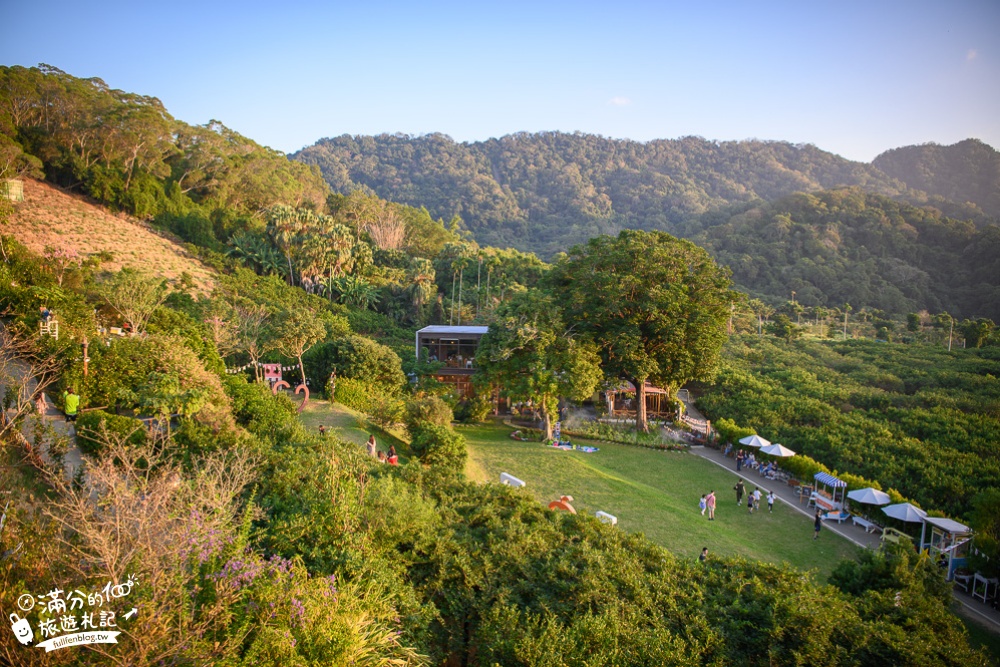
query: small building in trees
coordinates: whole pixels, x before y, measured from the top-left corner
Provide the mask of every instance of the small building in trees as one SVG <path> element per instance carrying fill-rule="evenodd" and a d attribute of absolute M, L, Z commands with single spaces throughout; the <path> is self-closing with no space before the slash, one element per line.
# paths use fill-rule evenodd
<path fill-rule="evenodd" d="M 616 389 L 609 390 L 604 392 L 604 397 L 609 417 L 625 417 L 634 419 L 636 415 L 636 387 L 630 382 L 625 381 Z M 646 381 L 645 388 L 646 414 L 651 418 L 657 419 L 674 418 L 676 414 L 676 403 L 671 400 L 667 391 Z"/>
<path fill-rule="evenodd" d="M 474 392 L 471 380 L 476 369 L 474 360 L 481 339 L 488 331 L 488 326 L 462 326 L 430 325 L 416 332 L 415 351 L 417 358 L 432 362 L 439 362 L 443 364 L 435 373 L 436 379 L 442 383 L 454 385 L 456 394 L 463 398 L 471 397 Z"/>
<path fill-rule="evenodd" d="M 955 571 L 966 566 L 972 538 L 972 530 L 967 526 L 949 518 L 932 517 L 928 516 L 923 519 L 920 542 L 920 551 L 927 551 L 933 560 L 940 565 L 945 572 L 947 580 L 952 580 L 955 576 Z"/>

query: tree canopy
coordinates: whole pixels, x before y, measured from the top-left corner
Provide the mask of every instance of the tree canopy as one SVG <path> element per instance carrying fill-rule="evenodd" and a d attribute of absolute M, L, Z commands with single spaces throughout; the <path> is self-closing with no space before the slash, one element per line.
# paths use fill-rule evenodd
<path fill-rule="evenodd" d="M 559 397 L 580 401 L 590 397 L 597 388 L 601 378 L 600 360 L 595 343 L 572 333 L 572 327 L 567 327 L 554 298 L 537 290 L 531 290 L 517 296 L 498 310 L 495 320 L 482 340 L 476 356 L 476 365 L 480 372 L 478 376 L 485 392 L 496 386 L 514 400 L 529 401 L 541 407 L 546 438 L 552 438 L 552 417 L 557 414 Z"/>
<path fill-rule="evenodd" d="M 637 426 L 645 431 L 645 384 L 647 380 L 668 390 L 676 389 L 689 380 L 711 378 L 717 366 L 720 351 L 726 337 L 725 326 L 735 296 L 730 290 L 729 271 L 717 266 L 706 251 L 687 241 L 677 239 L 665 233 L 625 230 L 616 237 L 596 237 L 584 246 L 575 246 L 554 268 L 551 279 L 568 321 L 574 322 L 580 331 L 592 334 L 600 346 L 604 372 L 611 378 L 632 381 L 636 388 L 639 410 Z"/>

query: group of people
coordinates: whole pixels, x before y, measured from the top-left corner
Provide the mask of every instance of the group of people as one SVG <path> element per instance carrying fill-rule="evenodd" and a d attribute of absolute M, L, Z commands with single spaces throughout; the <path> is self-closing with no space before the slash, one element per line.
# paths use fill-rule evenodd
<path fill-rule="evenodd" d="M 736 493 L 737 505 L 741 507 L 744 494 L 747 494 L 748 506 L 748 510 L 750 514 L 761 508 L 762 491 L 756 486 L 754 491 L 747 493 L 742 479 L 739 479 L 733 488 Z M 773 505 L 775 501 L 775 495 L 773 491 L 768 491 L 766 497 L 769 513 L 773 513 Z"/>
<path fill-rule="evenodd" d="M 741 471 L 744 466 L 746 467 L 753 468 L 756 466 L 756 459 L 753 452 L 747 452 L 741 449 L 737 453 L 735 459 L 737 472 Z"/>
<path fill-rule="evenodd" d="M 394 445 L 390 445 L 388 451 L 383 451 L 378 449 L 374 434 L 370 434 L 368 441 L 366 443 L 366 450 L 368 455 L 379 460 L 380 462 L 392 465 L 398 465 L 398 456 L 396 451 Z M 319 432 L 321 436 L 325 436 L 327 432 L 325 425 L 319 425 Z"/>
<path fill-rule="evenodd" d="M 390 445 L 388 452 L 378 450 L 374 434 L 371 434 L 366 444 L 366 448 L 368 455 L 378 459 L 381 463 L 387 463 L 391 465 L 398 465 L 398 457 L 394 446 Z"/>
<path fill-rule="evenodd" d="M 757 486 L 754 491 L 747 493 L 743 480 L 739 479 L 733 488 L 736 493 L 737 505 L 742 507 L 742 501 L 745 494 L 747 497 L 749 514 L 761 508 L 762 498 L 765 498 L 768 508 L 769 513 L 773 513 L 773 507 L 776 497 L 773 491 L 767 491 L 766 498 Z M 702 496 L 699 502 L 699 507 L 703 516 L 707 513 L 709 520 L 714 520 L 717 501 L 714 490 L 709 493 Z"/>
<path fill-rule="evenodd" d="M 708 512 L 708 520 L 714 520 L 715 517 L 716 501 L 715 493 L 714 490 L 707 494 L 702 495 L 699 505 L 703 516 Z"/>
<path fill-rule="evenodd" d="M 744 468 L 755 470 L 761 475 L 769 479 L 775 479 L 778 475 L 778 469 L 777 464 L 772 461 L 757 461 L 755 454 L 739 449 L 735 455 L 736 471 L 739 472 Z M 731 445 L 728 445 L 724 452 L 727 457 L 731 451 Z"/>

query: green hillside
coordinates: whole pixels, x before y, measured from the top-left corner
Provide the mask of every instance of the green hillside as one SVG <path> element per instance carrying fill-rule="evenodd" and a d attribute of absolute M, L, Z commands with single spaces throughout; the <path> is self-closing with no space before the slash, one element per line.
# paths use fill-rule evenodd
<path fill-rule="evenodd" d="M 884 152 L 875 158 L 872 165 L 889 175 L 905 183 L 911 188 L 924 191 L 932 196 L 958 203 L 970 203 L 990 216 L 1000 216 L 1000 153 L 992 147 L 976 139 L 969 139 L 950 146 L 930 144 L 902 147 Z"/>
<path fill-rule="evenodd" d="M 589 135 L 552 133 L 521 133 L 475 143 L 459 143 L 440 133 L 423 136 L 391 135 L 326 138 L 292 156 L 319 169 L 335 191 L 369 189 L 391 200 L 427 207 L 435 217 L 461 216 L 482 244 L 509 245 L 549 255 L 601 233 L 615 233 L 622 228 L 673 230 L 675 225 L 691 216 L 734 203 L 773 199 L 798 191 L 808 191 L 854 184 L 887 195 L 901 195 L 907 188 L 866 164 L 853 162 L 810 145 L 758 141 L 716 142 L 696 137 L 640 142 Z"/>
<path fill-rule="evenodd" d="M 898 314 L 927 310 L 935 313 L 944 310 L 961 317 L 985 317 L 1000 321 L 1000 227 L 993 225 L 978 230 L 971 222 L 949 219 L 933 208 L 919 208 L 855 188 L 791 195 L 769 203 L 760 202 L 694 218 L 682 228 L 684 235 L 710 251 L 716 260 L 732 268 L 734 281 L 743 289 L 766 300 L 785 302 L 794 297 L 797 302 L 806 306 L 869 308 Z"/>

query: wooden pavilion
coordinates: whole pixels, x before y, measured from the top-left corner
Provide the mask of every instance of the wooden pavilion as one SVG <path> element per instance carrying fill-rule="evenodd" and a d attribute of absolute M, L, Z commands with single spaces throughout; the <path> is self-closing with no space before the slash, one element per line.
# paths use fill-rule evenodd
<path fill-rule="evenodd" d="M 616 389 L 604 391 L 604 399 L 610 417 L 636 418 L 636 387 L 630 382 L 625 381 Z M 645 386 L 646 413 L 648 418 L 655 419 L 661 419 L 674 418 L 676 411 L 675 403 L 670 398 L 667 390 L 657 387 L 646 381 Z"/>

